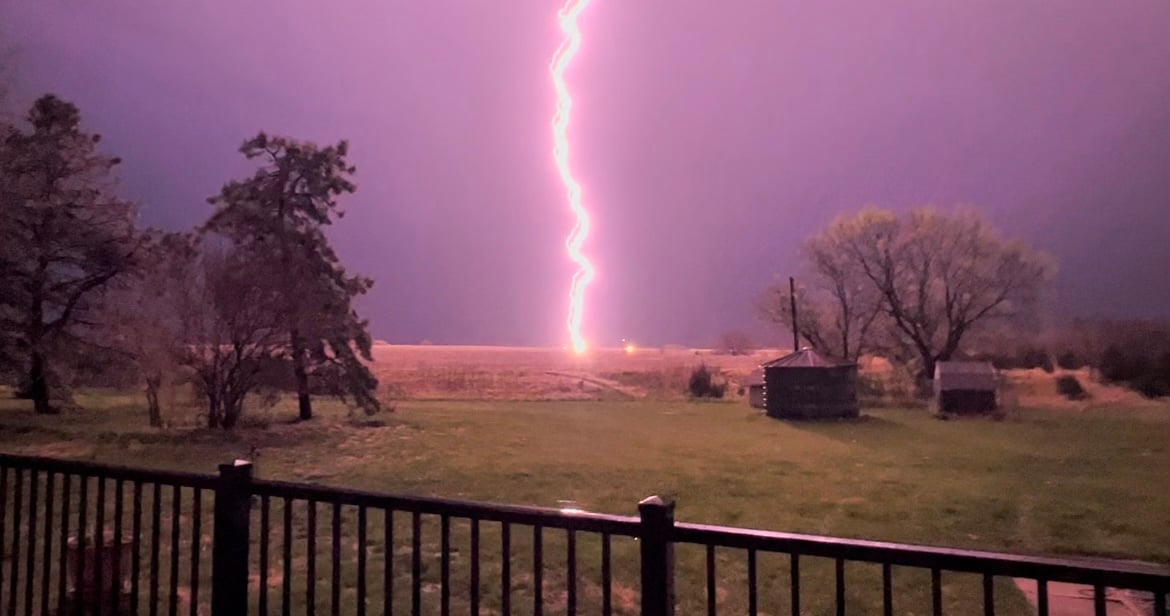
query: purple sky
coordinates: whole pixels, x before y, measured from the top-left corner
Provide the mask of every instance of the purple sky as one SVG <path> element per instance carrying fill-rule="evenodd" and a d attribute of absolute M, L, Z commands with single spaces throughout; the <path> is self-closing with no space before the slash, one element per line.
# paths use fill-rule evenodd
<path fill-rule="evenodd" d="M 1170 4 L 1164 0 L 826 1 L 595 0 L 581 19 L 585 44 L 568 77 L 577 102 L 573 119 L 574 165 L 596 219 L 588 249 L 600 271 L 586 304 L 586 330 L 595 345 L 629 337 L 647 343 L 708 343 L 723 329 L 753 324 L 750 300 L 769 282 L 794 271 L 797 243 L 844 211 L 869 203 L 895 207 L 924 203 L 977 205 L 1005 230 L 1056 254 L 1062 269 L 1053 291 L 1055 311 L 1067 315 L 1170 316 Z M 321 141 L 350 139 L 359 188 L 333 238 L 350 267 L 378 281 L 362 307 L 378 337 L 403 342 L 562 344 L 570 267 L 561 244 L 572 222 L 549 156 L 552 99 L 546 64 L 559 41 L 556 0 L 296 1 L 8 0 L 0 4 L 0 39 L 18 51 L 17 103 L 49 90 L 78 102 L 90 127 L 104 134 L 109 151 L 122 156 L 124 191 L 142 202 L 144 222 L 173 227 L 194 225 L 210 212 L 203 199 L 248 168 L 234 150 L 258 130 Z"/>

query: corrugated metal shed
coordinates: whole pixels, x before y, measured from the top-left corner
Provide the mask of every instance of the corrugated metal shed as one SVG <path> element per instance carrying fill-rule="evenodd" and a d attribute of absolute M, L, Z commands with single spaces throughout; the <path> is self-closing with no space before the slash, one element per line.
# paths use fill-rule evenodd
<path fill-rule="evenodd" d="M 761 368 L 778 367 L 811 367 L 830 368 L 855 365 L 850 362 L 836 359 L 820 354 L 815 350 L 807 347 L 800 350 L 763 364 Z"/>
<path fill-rule="evenodd" d="M 749 373 L 746 383 L 749 405 L 754 408 L 761 409 L 765 409 L 764 396 L 764 372 L 761 367 Z"/>
<path fill-rule="evenodd" d="M 859 413 L 857 389 L 857 365 L 851 362 L 842 361 L 821 354 L 810 348 L 805 348 L 762 365 L 764 379 L 763 400 L 768 416 L 790 419 L 817 419 L 857 417 Z"/>

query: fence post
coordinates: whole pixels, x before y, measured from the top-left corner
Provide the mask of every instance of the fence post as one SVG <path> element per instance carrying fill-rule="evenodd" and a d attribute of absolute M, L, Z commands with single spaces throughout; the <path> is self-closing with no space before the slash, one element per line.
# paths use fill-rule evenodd
<path fill-rule="evenodd" d="M 212 616 L 225 616 L 245 613 L 247 609 L 249 546 L 250 542 L 249 531 L 250 523 L 252 462 L 237 460 L 233 463 L 220 465 L 218 482 L 215 492 L 212 567 Z"/>
<path fill-rule="evenodd" d="M 673 616 L 675 604 L 674 581 L 674 557 L 671 533 L 674 523 L 674 513 L 675 503 L 672 499 L 652 496 L 641 501 L 638 506 L 641 522 L 640 540 L 641 556 L 642 616 Z"/>

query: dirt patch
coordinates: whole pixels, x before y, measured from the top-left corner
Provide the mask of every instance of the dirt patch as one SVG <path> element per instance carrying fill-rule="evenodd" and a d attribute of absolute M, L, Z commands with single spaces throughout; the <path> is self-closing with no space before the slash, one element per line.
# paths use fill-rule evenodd
<path fill-rule="evenodd" d="M 647 392 L 640 388 L 627 386 L 615 381 L 596 376 L 592 376 L 587 374 L 558 372 L 554 371 L 549 371 L 545 374 L 552 376 L 565 378 L 578 381 L 578 388 L 584 390 L 584 384 L 591 384 L 623 395 L 631 399 L 645 398 Z"/>

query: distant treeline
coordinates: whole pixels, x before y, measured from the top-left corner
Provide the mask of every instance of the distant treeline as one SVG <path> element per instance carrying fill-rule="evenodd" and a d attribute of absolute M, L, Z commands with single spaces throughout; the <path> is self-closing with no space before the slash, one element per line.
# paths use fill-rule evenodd
<path fill-rule="evenodd" d="M 996 336 L 1001 342 L 991 342 L 985 338 L 977 351 L 965 353 L 965 357 L 990 361 L 1000 369 L 1041 369 L 1051 372 L 1058 368 L 1069 369 L 1091 368 L 1101 380 L 1127 386 L 1149 397 L 1170 396 L 1170 320 L 1137 320 L 1079 319 L 1067 326 L 1055 328 L 1039 336 L 1026 338 L 1013 345 L 1003 345 L 1002 340 L 1020 340 L 1019 336 L 1005 335 Z"/>

